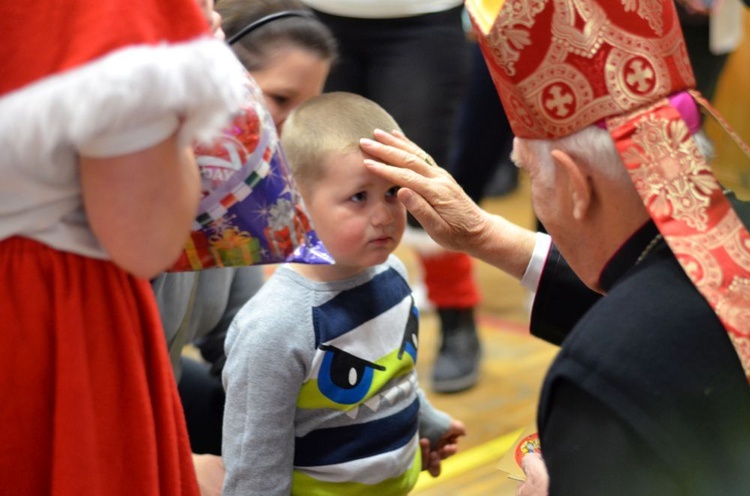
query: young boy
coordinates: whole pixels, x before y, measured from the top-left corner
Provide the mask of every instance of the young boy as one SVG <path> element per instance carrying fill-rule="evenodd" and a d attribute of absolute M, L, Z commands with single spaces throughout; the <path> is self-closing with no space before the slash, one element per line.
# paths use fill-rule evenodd
<path fill-rule="evenodd" d="M 261 289 L 235 317 L 226 340 L 227 362 L 223 375 L 227 396 L 224 421 L 223 456 L 227 472 L 222 494 L 405 495 L 413 488 L 421 468 L 439 474 L 440 460 L 455 453 L 457 438 L 466 433 L 463 424 L 432 408 L 417 385 L 416 372 L 418 317 L 403 264 L 393 255 L 405 228 L 406 211 L 396 197 L 397 187 L 369 172 L 363 165 L 364 156 L 359 147 L 360 138 L 371 137 L 375 128 L 391 130 L 398 127 L 393 118 L 374 102 L 351 93 L 328 93 L 302 104 L 285 123 L 281 142 L 319 237 L 337 263 L 333 265 L 281 265 Z"/>

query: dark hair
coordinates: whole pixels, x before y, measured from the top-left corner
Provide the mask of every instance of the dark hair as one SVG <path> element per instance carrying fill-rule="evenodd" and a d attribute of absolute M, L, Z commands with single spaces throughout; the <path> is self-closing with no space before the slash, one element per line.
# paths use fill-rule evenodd
<path fill-rule="evenodd" d="M 238 56 L 247 69 L 251 71 L 262 69 L 268 61 L 270 51 L 280 46 L 294 46 L 311 52 L 326 60 L 334 61 L 338 53 L 336 40 L 328 27 L 315 17 L 310 9 L 297 0 L 221 0 L 215 7 L 222 17 L 222 27 L 228 40 L 260 19 L 286 11 L 293 11 L 304 15 L 291 15 L 278 17 L 257 27 L 241 37 L 233 45 Z"/>

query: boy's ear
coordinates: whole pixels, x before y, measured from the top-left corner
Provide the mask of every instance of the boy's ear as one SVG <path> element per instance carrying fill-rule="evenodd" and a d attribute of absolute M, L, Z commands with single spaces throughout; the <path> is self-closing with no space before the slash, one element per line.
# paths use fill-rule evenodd
<path fill-rule="evenodd" d="M 558 172 L 565 175 L 569 194 L 572 201 L 574 219 L 580 221 L 584 219 L 588 213 L 591 206 L 592 192 L 591 185 L 589 182 L 589 178 L 584 169 L 581 162 L 564 151 L 556 149 L 551 152 L 553 160 L 558 168 Z"/>

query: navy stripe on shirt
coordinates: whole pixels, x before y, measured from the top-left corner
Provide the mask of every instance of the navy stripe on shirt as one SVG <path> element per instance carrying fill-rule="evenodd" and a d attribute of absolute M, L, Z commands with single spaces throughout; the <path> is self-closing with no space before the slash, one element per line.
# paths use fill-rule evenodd
<path fill-rule="evenodd" d="M 373 456 L 395 450 L 408 444 L 418 430 L 419 399 L 417 397 L 410 406 L 391 416 L 362 424 L 315 430 L 303 437 L 295 438 L 294 466 L 309 467 L 337 464 Z"/>
<path fill-rule="evenodd" d="M 396 270 L 389 268 L 366 283 L 350 290 L 344 291 L 323 305 L 313 308 L 313 321 L 315 336 L 315 344 L 316 350 L 321 343 L 328 342 L 346 333 L 381 314 L 400 303 L 403 299 L 411 294 L 409 286 L 400 274 Z"/>

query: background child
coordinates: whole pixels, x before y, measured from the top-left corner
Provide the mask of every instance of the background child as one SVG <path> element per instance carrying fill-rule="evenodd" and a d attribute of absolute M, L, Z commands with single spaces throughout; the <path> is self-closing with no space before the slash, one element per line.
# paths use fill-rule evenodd
<path fill-rule="evenodd" d="M 257 294 L 240 311 L 230 327 L 226 348 L 228 357 L 223 377 L 227 394 L 222 451 L 227 472 L 223 494 L 406 494 L 413 487 L 422 468 L 437 476 L 442 459 L 456 452 L 457 438 L 466 433 L 463 424 L 432 408 L 417 385 L 415 365 L 418 346 L 418 316 L 403 264 L 392 254 L 403 234 L 407 213 L 396 197 L 397 187 L 365 170 L 359 139 L 371 136 L 374 129 L 397 129 L 394 119 L 374 102 L 350 93 L 328 93 L 302 104 L 285 123 L 281 140 L 318 234 L 337 265 L 281 265 Z"/>

